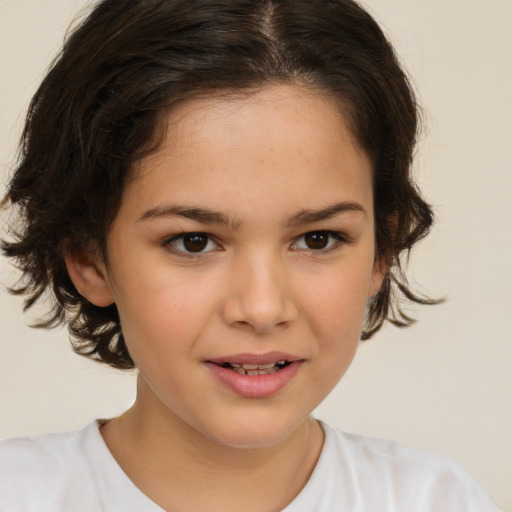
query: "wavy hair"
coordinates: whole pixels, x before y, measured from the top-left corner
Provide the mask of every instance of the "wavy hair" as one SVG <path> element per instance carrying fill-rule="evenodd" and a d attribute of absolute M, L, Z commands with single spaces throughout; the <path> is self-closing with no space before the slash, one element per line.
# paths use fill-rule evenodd
<path fill-rule="evenodd" d="M 427 233 L 434 219 L 430 207 L 421 197 L 411 177 L 411 167 L 418 130 L 419 109 L 411 86 L 391 46 L 374 19 L 357 2 L 346 0 L 101 0 L 71 33 L 31 101 L 21 142 L 19 159 L 3 203 L 16 210 L 18 222 L 10 227 L 10 239 L 2 241 L 2 251 L 22 270 L 22 280 L 10 291 L 24 295 L 27 310 L 49 292 L 53 299 L 50 312 L 36 325 L 45 328 L 67 323 L 76 352 L 125 370 L 134 366 L 125 344 L 116 305 L 100 308 L 83 299 L 71 282 L 64 263 L 64 240 L 71 250 L 94 242 L 106 255 L 106 238 L 121 203 L 123 187 L 136 162 L 158 147 L 162 114 L 184 100 L 203 94 L 241 92 L 276 83 L 299 84 L 330 95 L 339 102 L 355 138 L 373 161 L 377 258 L 385 258 L 391 267 L 379 293 L 369 303 L 362 339 L 370 338 L 387 320 L 401 327 L 413 321 L 403 310 L 404 300 L 419 303 L 434 302 L 411 291 L 401 266 L 402 257 Z"/>

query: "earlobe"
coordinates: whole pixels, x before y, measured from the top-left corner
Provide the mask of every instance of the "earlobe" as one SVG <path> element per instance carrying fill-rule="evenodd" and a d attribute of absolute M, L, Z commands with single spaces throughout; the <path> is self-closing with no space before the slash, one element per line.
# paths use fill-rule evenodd
<path fill-rule="evenodd" d="M 99 263 L 98 258 L 96 254 L 83 248 L 70 251 L 66 251 L 64 257 L 68 273 L 74 285 L 79 293 L 90 302 L 95 305 L 101 307 L 105 307 L 114 303 L 114 299 L 109 282 L 106 278 L 105 271 Z"/>
<path fill-rule="evenodd" d="M 373 297 L 378 294 L 382 286 L 382 284 L 389 270 L 390 265 L 386 262 L 384 258 L 377 258 L 375 261 L 372 274 L 369 290 L 368 297 Z"/>

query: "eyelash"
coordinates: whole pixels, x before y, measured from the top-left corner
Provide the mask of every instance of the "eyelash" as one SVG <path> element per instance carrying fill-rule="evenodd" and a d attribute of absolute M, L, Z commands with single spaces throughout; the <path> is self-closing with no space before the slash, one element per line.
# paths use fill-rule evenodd
<path fill-rule="evenodd" d="M 181 256 L 192 258 L 196 258 L 204 256 L 204 255 L 212 252 L 218 250 L 220 246 L 211 235 L 201 232 L 187 232 L 176 235 L 164 240 L 163 245 L 168 251 Z M 188 251 L 184 244 L 187 239 L 191 240 L 195 238 L 200 239 L 206 239 L 206 244 L 201 251 L 193 252 L 195 251 Z M 213 243 L 217 247 L 204 251 L 204 249 Z M 179 242 L 184 247 L 183 249 L 176 247 Z"/>
<path fill-rule="evenodd" d="M 339 249 L 341 245 L 350 243 L 350 239 L 344 234 L 340 232 L 327 230 L 319 230 L 305 233 L 298 238 L 296 240 L 292 246 L 292 248 L 297 248 L 296 246 L 300 240 L 315 236 L 324 237 L 328 237 L 327 242 L 328 246 L 314 249 L 310 247 L 299 248 L 299 250 L 303 250 L 307 251 L 311 253 L 317 253 L 326 254 Z"/>
<path fill-rule="evenodd" d="M 220 249 L 220 244 L 212 236 L 207 233 L 201 232 L 187 232 L 167 238 L 162 244 L 168 251 L 181 256 L 192 258 L 197 258 L 216 251 Z M 340 248 L 340 246 L 351 242 L 348 236 L 340 232 L 327 230 L 317 230 L 308 232 L 295 239 L 291 247 L 298 250 L 314 253 L 326 254 Z M 314 249 L 310 247 L 297 247 L 300 240 L 305 239 L 309 236 L 328 237 L 327 246 Z M 205 244 L 200 251 L 190 251 L 185 247 L 186 240 L 192 241 L 193 238 L 202 239 Z M 217 247 L 204 251 L 212 242 Z M 176 247 L 177 244 L 181 244 L 183 248 Z"/>

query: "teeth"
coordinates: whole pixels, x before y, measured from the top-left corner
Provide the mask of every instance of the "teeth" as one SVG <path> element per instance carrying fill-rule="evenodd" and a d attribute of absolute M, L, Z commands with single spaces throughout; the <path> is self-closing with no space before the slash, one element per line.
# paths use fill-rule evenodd
<path fill-rule="evenodd" d="M 244 364 L 240 365 L 246 370 L 264 370 L 269 369 L 273 367 L 277 364 L 276 362 L 272 362 L 264 365 Z"/>
<path fill-rule="evenodd" d="M 237 373 L 241 375 L 251 376 L 260 375 L 266 375 L 274 373 L 278 371 L 286 364 L 286 360 L 279 361 L 268 363 L 263 365 L 259 365 L 243 363 L 224 363 L 222 366 L 230 368 Z"/>
<path fill-rule="evenodd" d="M 274 367 L 277 363 L 276 362 L 272 362 L 264 365 L 258 365 L 258 369 L 263 370 L 269 369 Z"/>
<path fill-rule="evenodd" d="M 253 370 L 258 369 L 258 365 L 248 364 L 243 363 L 242 366 L 245 370 Z"/>

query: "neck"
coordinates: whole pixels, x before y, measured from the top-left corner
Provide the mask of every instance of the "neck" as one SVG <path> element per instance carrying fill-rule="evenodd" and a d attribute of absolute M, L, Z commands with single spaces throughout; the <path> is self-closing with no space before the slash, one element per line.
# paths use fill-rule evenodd
<path fill-rule="evenodd" d="M 271 447 L 245 448 L 233 447 L 222 444 L 197 431 L 162 405 L 154 402 L 158 401 L 139 377 L 138 396 L 133 407 L 121 416 L 105 424 L 102 428 L 102 434 L 109 449 L 127 475 L 141 491 L 165 510 L 175 512 L 188 510 L 213 512 L 217 510 L 227 512 L 243 509 L 247 512 L 280 510 L 290 503 L 305 485 L 317 461 L 323 442 L 323 433 L 318 423 L 310 418 L 306 419 L 284 439 Z"/>

